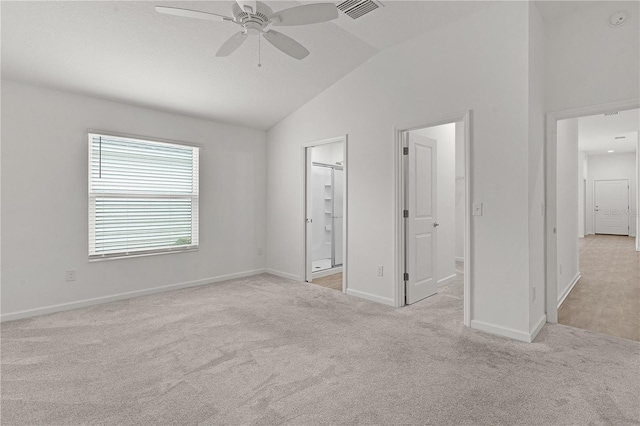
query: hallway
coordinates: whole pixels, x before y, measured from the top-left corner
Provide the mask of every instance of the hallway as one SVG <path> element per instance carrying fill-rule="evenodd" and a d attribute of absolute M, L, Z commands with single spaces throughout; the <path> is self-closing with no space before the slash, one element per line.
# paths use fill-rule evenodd
<path fill-rule="evenodd" d="M 581 277 L 558 311 L 558 323 L 633 340 L 640 341 L 640 253 L 635 250 L 635 237 L 604 235 L 591 235 L 579 240 Z"/>

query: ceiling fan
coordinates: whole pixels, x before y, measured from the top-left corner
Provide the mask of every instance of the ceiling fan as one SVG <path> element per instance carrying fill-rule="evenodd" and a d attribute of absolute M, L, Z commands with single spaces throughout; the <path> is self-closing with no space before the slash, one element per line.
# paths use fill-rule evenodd
<path fill-rule="evenodd" d="M 217 51 L 216 56 L 221 57 L 228 56 L 240 47 L 249 35 L 261 35 L 271 44 L 286 54 L 298 60 L 304 59 L 310 52 L 298 42 L 282 33 L 272 30 L 270 26 L 290 26 L 305 25 L 329 21 L 338 18 L 338 11 L 335 3 L 318 3 L 298 6 L 282 10 L 274 13 L 270 7 L 259 1 L 252 1 L 238 0 L 232 6 L 232 17 L 206 12 L 171 7 L 159 6 L 155 8 L 159 13 L 213 21 L 227 22 L 241 26 L 243 29 L 229 38 Z"/>

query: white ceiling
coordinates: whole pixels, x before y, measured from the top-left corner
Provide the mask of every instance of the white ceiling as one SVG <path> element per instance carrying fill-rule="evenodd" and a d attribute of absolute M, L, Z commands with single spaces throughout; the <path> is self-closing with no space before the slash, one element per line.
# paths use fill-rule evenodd
<path fill-rule="evenodd" d="M 604 114 L 578 118 L 579 134 L 579 149 L 591 155 L 598 154 L 606 154 L 610 149 L 616 153 L 635 152 L 637 148 L 638 132 L 640 128 L 640 110 L 634 109 L 635 110 L 619 111 L 618 115 L 605 116 Z M 614 139 L 623 135 L 625 139 Z"/>
<path fill-rule="evenodd" d="M 312 52 L 303 62 L 288 57 L 262 40 L 262 67 L 258 68 L 258 41 L 254 36 L 230 57 L 217 59 L 214 55 L 219 46 L 238 29 L 232 24 L 188 19 L 158 14 L 153 10 L 156 5 L 175 6 L 230 15 L 232 1 L 187 2 L 183 1 L 81 1 L 59 2 L 2 1 L 2 77 L 8 79 L 210 119 L 264 129 L 269 128 L 307 102 L 382 49 L 489 6 L 487 2 L 386 2 L 385 7 L 355 21 L 343 14 L 336 21 L 314 25 L 278 28 L 284 33 L 298 40 Z M 300 4 L 295 2 L 267 2 L 275 11 Z"/>
<path fill-rule="evenodd" d="M 2 78 L 199 117 L 267 130 L 381 50 L 442 26 L 494 4 L 486 1 L 400 1 L 382 0 L 385 6 L 355 21 L 343 14 L 335 21 L 314 25 L 278 28 L 284 33 L 298 40 L 312 52 L 303 62 L 290 58 L 263 41 L 262 46 L 262 67 L 258 68 L 258 40 L 254 36 L 229 58 L 214 57 L 219 46 L 238 29 L 232 24 L 189 19 L 159 14 L 153 10 L 156 5 L 173 6 L 230 15 L 231 1 L 1 1 Z M 547 19 L 561 15 L 566 9 L 552 6 L 540 9 Z M 266 3 L 275 11 L 297 5 L 302 2 L 275 1 Z"/>
<path fill-rule="evenodd" d="M 559 0 L 536 0 L 535 2 L 544 20 L 548 22 L 561 18 L 585 8 L 594 6 L 600 3 L 604 3 L 606 1 L 591 1 L 569 0 L 565 1 Z"/>

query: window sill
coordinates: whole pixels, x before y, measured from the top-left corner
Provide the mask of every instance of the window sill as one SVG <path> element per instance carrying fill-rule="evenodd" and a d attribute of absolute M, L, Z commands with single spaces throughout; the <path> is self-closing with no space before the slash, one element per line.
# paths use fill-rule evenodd
<path fill-rule="evenodd" d="M 112 255 L 101 257 L 91 257 L 88 259 L 89 263 L 116 260 L 135 258 L 152 256 L 172 254 L 181 253 L 186 253 L 199 251 L 199 247 L 194 247 L 192 248 L 179 249 L 162 251 L 141 253 L 136 253 L 125 255 Z"/>

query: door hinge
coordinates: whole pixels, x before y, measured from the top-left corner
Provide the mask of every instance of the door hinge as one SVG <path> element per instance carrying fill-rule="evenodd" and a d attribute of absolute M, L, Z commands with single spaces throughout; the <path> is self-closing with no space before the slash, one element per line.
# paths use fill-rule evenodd
<path fill-rule="evenodd" d="M 403 147 L 403 155 L 408 155 L 409 153 L 409 148 L 407 147 Z"/>
<path fill-rule="evenodd" d="M 409 281 L 409 274 L 405 272 L 404 275 L 404 281 Z"/>
<path fill-rule="evenodd" d="M 408 210 L 404 210 L 403 212 L 403 216 L 404 218 L 408 218 L 409 216 L 409 212 Z"/>

